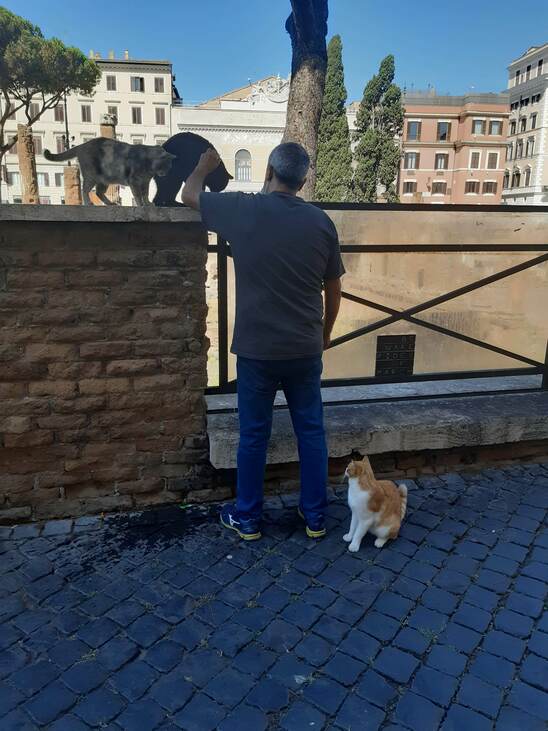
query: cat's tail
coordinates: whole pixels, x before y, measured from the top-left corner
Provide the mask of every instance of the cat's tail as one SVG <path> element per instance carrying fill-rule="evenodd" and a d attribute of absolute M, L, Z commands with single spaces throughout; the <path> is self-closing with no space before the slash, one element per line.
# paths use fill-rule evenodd
<path fill-rule="evenodd" d="M 400 484 L 398 487 L 401 497 L 401 505 L 400 512 L 401 520 L 402 522 L 406 514 L 407 504 L 407 486 L 404 484 Z"/>
<path fill-rule="evenodd" d="M 68 150 L 58 154 L 53 154 L 47 149 L 44 150 L 43 154 L 45 158 L 49 161 L 59 162 L 74 158 L 78 155 L 79 145 Z"/>

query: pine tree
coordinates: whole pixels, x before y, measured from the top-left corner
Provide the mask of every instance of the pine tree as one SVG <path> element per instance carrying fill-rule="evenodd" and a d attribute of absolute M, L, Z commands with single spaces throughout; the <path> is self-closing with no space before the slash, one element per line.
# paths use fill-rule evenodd
<path fill-rule="evenodd" d="M 389 55 L 381 62 L 379 71 L 366 85 L 356 118 L 356 138 L 358 142 L 355 152 L 356 166 L 353 179 L 353 191 L 354 199 L 361 202 L 376 202 L 378 186 L 383 186 L 385 190 L 384 196 L 387 202 L 398 202 L 399 198 L 395 186 L 401 155 L 398 139 L 402 133 L 404 117 L 401 89 L 393 83 L 395 72 L 394 56 Z"/>
<path fill-rule="evenodd" d="M 319 201 L 347 201 L 350 196 L 352 173 L 352 158 L 348 125 L 345 107 L 347 96 L 344 80 L 344 70 L 342 60 L 342 43 L 339 35 L 335 35 L 329 42 L 326 80 L 322 108 L 318 140 L 317 173 L 315 192 L 315 199 Z"/>

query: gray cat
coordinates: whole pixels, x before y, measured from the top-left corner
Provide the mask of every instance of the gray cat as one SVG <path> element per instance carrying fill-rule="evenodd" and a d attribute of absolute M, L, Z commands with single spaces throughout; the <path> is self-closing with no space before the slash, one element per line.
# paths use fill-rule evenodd
<path fill-rule="evenodd" d="M 130 144 L 107 138 L 96 138 L 59 154 L 53 154 L 48 150 L 44 150 L 44 157 L 49 161 L 60 162 L 77 157 L 82 177 L 82 190 L 85 205 L 91 205 L 90 191 L 95 187 L 96 196 L 107 205 L 114 205 L 105 195 L 108 185 L 113 184 L 129 185 L 137 205 L 150 205 L 148 194 L 150 181 L 155 176 L 164 176 L 169 172 L 174 155 L 166 151 L 160 146 L 150 146 L 139 144 Z"/>

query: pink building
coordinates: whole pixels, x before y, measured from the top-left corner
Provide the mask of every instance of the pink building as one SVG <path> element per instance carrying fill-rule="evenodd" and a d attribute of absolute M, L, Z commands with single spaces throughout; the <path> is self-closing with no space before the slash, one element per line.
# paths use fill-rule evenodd
<path fill-rule="evenodd" d="M 506 156 L 506 142 L 509 111 L 509 100 L 507 94 L 473 94 L 462 96 L 438 96 L 428 93 L 415 93 L 404 96 L 405 114 L 402 156 L 398 186 L 401 203 L 500 204 Z"/>

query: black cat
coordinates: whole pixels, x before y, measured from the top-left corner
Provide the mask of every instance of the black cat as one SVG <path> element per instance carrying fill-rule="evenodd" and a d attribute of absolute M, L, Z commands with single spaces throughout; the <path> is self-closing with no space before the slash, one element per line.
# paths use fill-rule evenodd
<path fill-rule="evenodd" d="M 213 146 L 208 140 L 194 133 L 180 133 L 173 136 L 162 145 L 165 150 L 176 157 L 172 161 L 171 167 L 167 175 L 154 178 L 157 188 L 157 192 L 153 201 L 156 206 L 183 206 L 180 202 L 176 201 L 176 197 L 183 183 L 190 175 L 196 166 L 202 153 Z M 211 191 L 218 192 L 224 190 L 232 177 L 221 162 L 218 168 L 207 176 L 205 183 Z"/>

